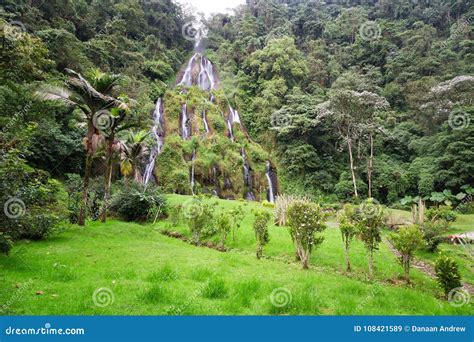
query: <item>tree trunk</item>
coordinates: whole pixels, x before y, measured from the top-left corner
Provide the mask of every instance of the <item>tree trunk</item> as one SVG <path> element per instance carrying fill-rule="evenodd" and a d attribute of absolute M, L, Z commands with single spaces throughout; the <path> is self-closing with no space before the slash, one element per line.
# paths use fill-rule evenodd
<path fill-rule="evenodd" d="M 86 158 L 84 175 L 83 182 L 82 202 L 79 215 L 78 224 L 81 226 L 85 226 L 88 202 L 88 188 L 91 174 L 92 170 L 92 159 L 93 155 L 92 146 L 92 139 L 95 132 L 95 129 L 93 125 L 92 119 L 89 119 L 88 122 L 87 145 L 86 148 Z"/>
<path fill-rule="evenodd" d="M 372 279 L 374 278 L 374 274 L 373 255 L 373 251 L 369 252 L 369 257 L 368 255 L 369 261 L 369 278 Z"/>
<path fill-rule="evenodd" d="M 368 164 L 368 168 L 367 172 L 368 176 L 368 197 L 371 198 L 372 198 L 372 178 L 373 168 L 374 148 L 374 142 L 373 135 L 374 134 L 370 133 L 370 155 Z"/>
<path fill-rule="evenodd" d="M 354 163 L 352 149 L 352 142 L 351 142 L 349 133 L 347 133 L 347 141 L 349 154 L 350 162 L 350 166 L 354 190 L 355 197 L 358 197 L 358 194 L 356 180 L 354 167 Z"/>
<path fill-rule="evenodd" d="M 349 256 L 349 251 L 347 245 L 344 249 L 344 251 L 346 262 L 346 270 L 347 272 L 351 272 L 351 266 Z"/>
<path fill-rule="evenodd" d="M 107 155 L 106 168 L 104 180 L 105 181 L 104 188 L 104 201 L 102 210 L 101 215 L 101 222 L 104 223 L 106 222 L 108 208 L 108 204 L 110 197 L 110 192 L 112 172 L 112 160 L 113 152 L 114 136 L 113 132 L 109 137 L 107 149 Z"/>
<path fill-rule="evenodd" d="M 259 244 L 257 245 L 257 249 L 256 253 L 257 259 L 261 259 L 263 252 L 263 247 Z"/>
<path fill-rule="evenodd" d="M 410 260 L 409 256 L 405 255 L 403 255 L 403 260 L 404 276 L 407 283 L 410 283 L 410 278 L 409 274 L 410 266 Z"/>

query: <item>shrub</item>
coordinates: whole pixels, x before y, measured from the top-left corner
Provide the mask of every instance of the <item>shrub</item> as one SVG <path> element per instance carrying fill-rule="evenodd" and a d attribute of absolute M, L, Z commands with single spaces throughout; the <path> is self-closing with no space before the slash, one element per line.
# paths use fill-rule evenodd
<path fill-rule="evenodd" d="M 373 259 L 373 255 L 376 250 L 378 250 L 378 246 L 381 241 L 381 229 L 384 224 L 384 214 L 381 206 L 376 203 L 373 199 L 368 199 L 362 203 L 357 210 L 357 216 L 356 216 L 358 227 L 358 236 L 364 244 L 368 253 L 369 274 L 370 278 L 373 278 L 374 272 Z"/>
<path fill-rule="evenodd" d="M 323 242 L 324 237 L 315 235 L 326 229 L 325 220 L 327 219 L 327 215 L 318 204 L 310 203 L 300 200 L 293 203 L 288 209 L 288 219 L 290 228 L 289 231 L 295 245 L 297 253 L 304 269 L 308 269 L 310 256 L 313 249 Z"/>
<path fill-rule="evenodd" d="M 399 229 L 398 233 L 392 233 L 390 236 L 394 246 L 400 253 L 400 263 L 404 270 L 406 281 L 410 282 L 409 272 L 414 255 L 415 251 L 420 248 L 424 245 L 423 234 L 419 227 L 414 225 L 407 227 L 403 227 Z"/>
<path fill-rule="evenodd" d="M 268 212 L 264 211 L 260 211 L 255 213 L 255 221 L 253 225 L 253 228 L 255 232 L 257 242 L 257 246 L 256 255 L 259 260 L 262 255 L 263 251 L 263 247 L 269 242 L 268 224 L 271 218 L 271 216 Z"/>
<path fill-rule="evenodd" d="M 422 230 L 424 234 L 425 245 L 428 251 L 432 253 L 436 251 L 439 245 L 443 240 L 441 235 L 445 230 L 444 223 L 440 222 L 433 222 L 424 222 L 422 226 Z"/>
<path fill-rule="evenodd" d="M 291 205 L 293 203 L 297 200 L 309 203 L 309 200 L 305 198 L 298 198 L 292 195 L 287 195 L 283 194 L 276 197 L 275 203 L 274 214 L 277 225 L 282 226 L 287 226 L 287 221 L 288 209 Z"/>
<path fill-rule="evenodd" d="M 136 184 L 128 189 L 122 189 L 113 196 L 110 208 L 112 212 L 122 219 L 128 222 L 133 221 L 137 221 L 141 222 L 149 219 L 152 212 L 157 208 L 166 208 L 166 200 L 156 187 L 146 187 L 140 184 Z"/>
<path fill-rule="evenodd" d="M 426 220 L 427 220 L 433 223 L 437 222 L 438 223 L 443 224 L 444 229 L 448 229 L 450 224 L 451 223 L 456 221 L 457 216 L 456 212 L 455 212 L 449 208 L 445 208 L 442 207 L 438 208 L 431 208 L 426 211 L 425 216 Z"/>
<path fill-rule="evenodd" d="M 223 212 L 218 215 L 216 219 L 216 224 L 217 230 L 219 234 L 220 240 L 220 246 L 224 248 L 226 239 L 232 228 L 230 215 L 227 213 Z"/>
<path fill-rule="evenodd" d="M 242 205 L 237 206 L 239 207 L 235 207 L 231 210 L 230 214 L 232 218 L 232 239 L 235 241 L 237 233 L 241 226 L 242 222 L 244 218 L 244 210 Z"/>
<path fill-rule="evenodd" d="M 183 211 L 184 217 L 190 230 L 192 234 L 196 245 L 200 245 L 202 236 L 208 226 L 213 224 L 214 210 L 218 202 L 211 203 L 207 203 L 202 200 L 202 197 L 194 197 L 183 204 Z"/>
<path fill-rule="evenodd" d="M 45 238 L 51 235 L 61 219 L 53 214 L 47 213 L 37 210 L 36 212 L 31 214 L 27 215 L 20 220 L 21 224 L 17 235 L 19 239 L 40 240 Z"/>
<path fill-rule="evenodd" d="M 13 246 L 13 242 L 10 236 L 2 232 L 0 232 L 0 254 L 4 254 L 9 255 L 9 253 L 11 249 Z"/>
<path fill-rule="evenodd" d="M 275 203 L 270 202 L 266 200 L 265 199 L 262 203 L 263 206 L 269 208 L 275 208 Z"/>
<path fill-rule="evenodd" d="M 356 235 L 358 230 L 357 221 L 357 213 L 354 207 L 350 204 L 346 204 L 343 209 L 338 216 L 339 226 L 343 243 L 346 262 L 346 271 L 351 272 L 351 267 L 349 255 L 349 251 L 350 245 L 353 239 Z"/>
<path fill-rule="evenodd" d="M 436 275 L 438 282 L 444 291 L 445 297 L 447 298 L 450 291 L 455 288 L 461 287 L 461 276 L 456 262 L 453 258 L 446 256 L 440 256 L 436 261 L 435 265 L 435 269 Z"/>

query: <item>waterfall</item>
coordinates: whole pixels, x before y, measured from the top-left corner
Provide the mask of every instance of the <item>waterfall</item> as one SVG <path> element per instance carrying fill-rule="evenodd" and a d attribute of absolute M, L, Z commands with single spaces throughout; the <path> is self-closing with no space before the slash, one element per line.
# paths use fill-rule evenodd
<path fill-rule="evenodd" d="M 227 125 L 229 133 L 229 136 L 232 142 L 234 142 L 234 137 L 232 127 L 231 119 L 229 118 L 227 121 Z"/>
<path fill-rule="evenodd" d="M 145 168 L 144 177 L 144 184 L 148 184 L 153 174 L 155 166 L 155 162 L 157 157 L 162 151 L 163 146 L 164 142 L 163 137 L 163 131 L 162 122 L 163 118 L 162 105 L 162 100 L 160 97 L 157 101 L 153 114 L 153 121 L 154 123 L 151 130 L 152 135 L 155 139 L 156 144 L 153 148 L 150 154 L 149 160 Z"/>
<path fill-rule="evenodd" d="M 247 190 L 246 195 L 246 199 L 249 200 L 255 201 L 256 199 L 254 194 L 253 193 L 253 185 L 251 172 L 250 167 L 247 160 L 246 153 L 244 148 L 241 149 L 241 154 L 243 161 L 244 181 L 244 185 L 246 186 Z"/>
<path fill-rule="evenodd" d="M 182 107 L 181 127 L 181 129 L 182 138 L 186 140 L 189 136 L 188 123 L 187 109 L 187 106 L 185 103 Z"/>
<path fill-rule="evenodd" d="M 214 72 L 214 68 L 211 62 L 206 58 L 199 53 L 195 53 L 188 62 L 187 66 L 184 72 L 181 80 L 178 85 L 189 87 L 193 85 L 197 85 L 201 89 L 209 91 L 215 88 L 216 78 Z M 197 63 L 198 57 L 200 62 L 198 63 L 199 72 L 197 80 L 193 79 L 193 73 L 194 67 Z"/>
<path fill-rule="evenodd" d="M 192 162 L 190 174 L 190 182 L 191 190 L 193 195 L 196 193 L 194 193 L 195 175 L 195 165 L 196 151 L 194 148 L 192 158 Z"/>
<path fill-rule="evenodd" d="M 209 133 L 210 131 L 206 116 L 206 113 L 203 109 L 202 113 L 202 117 L 204 124 L 204 128 L 205 126 L 206 133 Z"/>
<path fill-rule="evenodd" d="M 192 86 L 192 74 L 193 64 L 195 59 L 198 55 L 196 52 L 189 61 L 184 73 L 181 81 L 178 85 L 188 86 L 188 87 Z"/>
<path fill-rule="evenodd" d="M 269 188 L 268 197 L 268 201 L 271 202 L 275 202 L 274 191 L 274 189 L 272 177 L 271 171 L 272 172 L 271 168 L 271 164 L 268 160 L 267 162 L 266 169 L 266 175 L 268 183 Z"/>
<path fill-rule="evenodd" d="M 233 109 L 231 106 L 229 106 L 230 114 L 229 114 L 231 118 L 232 122 L 232 124 L 237 123 L 241 124 L 240 117 L 238 111 Z"/>

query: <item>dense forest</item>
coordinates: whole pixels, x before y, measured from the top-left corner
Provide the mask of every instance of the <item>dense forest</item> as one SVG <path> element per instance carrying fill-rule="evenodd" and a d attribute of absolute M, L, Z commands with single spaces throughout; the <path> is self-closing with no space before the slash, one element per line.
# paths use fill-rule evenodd
<path fill-rule="evenodd" d="M 469 122 L 473 112 L 472 98 L 474 82 L 472 28 L 474 9 L 470 1 L 280 1 L 254 0 L 237 8 L 232 15 L 222 14 L 200 19 L 206 28 L 200 50 L 214 65 L 220 83 L 215 95 L 240 112 L 244 136 L 261 162 L 253 168 L 260 170 L 259 187 L 265 187 L 265 159 L 278 171 L 280 193 L 304 195 L 324 202 L 351 201 L 372 197 L 387 205 L 406 205 L 420 197 L 430 202 L 464 205 L 474 183 L 474 126 Z M 93 214 L 108 203 L 111 184 L 137 180 L 152 150 L 153 138 L 147 134 L 152 126 L 152 115 L 157 99 L 163 96 L 175 104 L 183 100 L 182 92 L 173 92 L 195 47 L 182 28 L 199 18 L 171 1 L 105 0 L 55 0 L 49 1 L 1 0 L 0 113 L 1 133 L 0 188 L 2 203 L 21 197 L 17 210 L 29 209 L 22 226 L 27 227 L 33 221 L 49 226 L 61 210 L 58 201 L 67 201 L 66 211 L 81 223 L 84 219 L 80 198 L 86 200 Z M 94 113 L 105 105 L 112 108 L 114 123 L 107 133 L 97 131 Z M 164 187 L 165 192 L 194 193 L 194 187 L 181 186 L 174 176 Z M 196 150 L 195 142 L 172 144 L 188 156 Z M 236 147 L 235 153 L 221 161 L 213 154 L 213 159 L 225 171 L 227 158 L 241 161 Z M 187 182 L 188 160 L 183 159 L 179 177 Z M 213 166 L 202 166 L 202 178 Z M 5 226 L 20 223 L 3 218 Z M 186 101 L 195 101 L 191 90 Z M 171 167 L 168 160 L 162 160 L 161 165 Z M 221 139 L 212 142 L 221 146 Z"/>

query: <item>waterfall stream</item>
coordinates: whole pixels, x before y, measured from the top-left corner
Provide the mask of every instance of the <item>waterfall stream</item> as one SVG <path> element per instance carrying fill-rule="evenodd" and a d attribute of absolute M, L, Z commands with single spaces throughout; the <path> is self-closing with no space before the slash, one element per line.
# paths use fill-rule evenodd
<path fill-rule="evenodd" d="M 156 104 L 153 114 L 153 121 L 154 123 L 151 131 L 152 135 L 155 139 L 156 144 L 151 151 L 150 156 L 148 163 L 145 168 L 144 177 L 144 184 L 148 184 L 153 174 L 155 166 L 155 162 L 157 157 L 161 152 L 163 147 L 164 142 L 163 135 L 163 128 L 162 123 L 163 117 L 162 100 L 163 99 L 159 98 Z"/>
<path fill-rule="evenodd" d="M 269 188 L 268 197 L 268 201 L 273 203 L 274 201 L 275 203 L 274 188 L 273 181 L 271 172 L 272 172 L 271 168 L 271 164 L 268 160 L 267 162 L 266 169 L 266 175 L 268 183 Z"/>
<path fill-rule="evenodd" d="M 253 185 L 251 171 L 250 167 L 248 163 L 246 153 L 244 148 L 242 148 L 241 151 L 241 155 L 243 160 L 244 180 L 244 184 L 246 188 L 246 199 L 249 200 L 255 201 L 256 199 L 252 189 L 253 189 Z"/>
<path fill-rule="evenodd" d="M 183 104 L 182 108 L 181 123 L 181 134 L 183 139 L 188 139 L 189 137 L 188 123 L 187 106 L 186 104 Z"/>
<path fill-rule="evenodd" d="M 206 113 L 203 109 L 202 113 L 202 117 L 206 133 L 209 133 L 210 131 L 206 116 Z"/>

